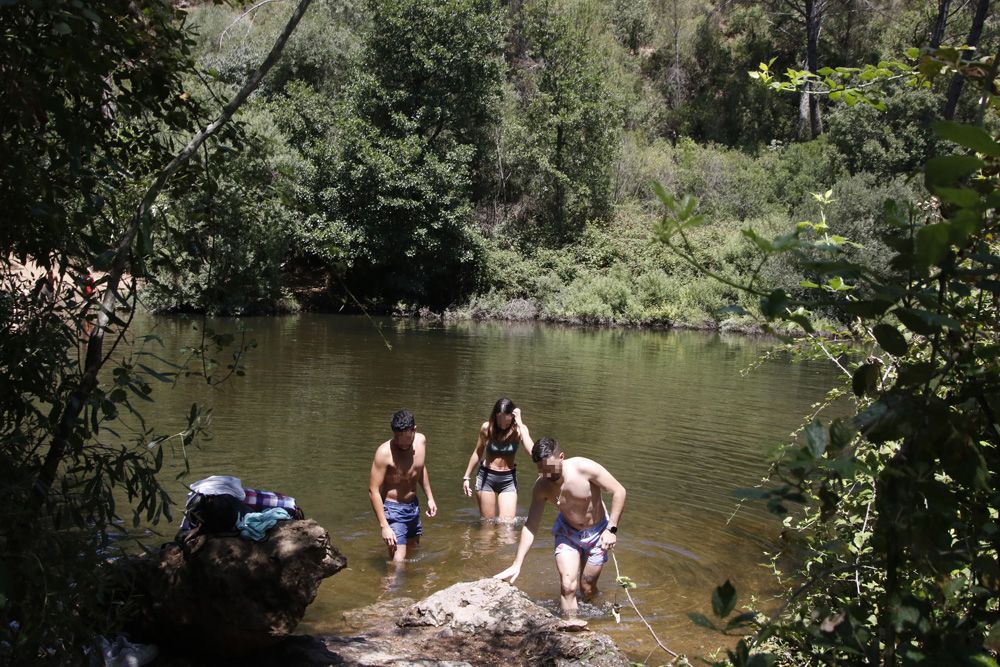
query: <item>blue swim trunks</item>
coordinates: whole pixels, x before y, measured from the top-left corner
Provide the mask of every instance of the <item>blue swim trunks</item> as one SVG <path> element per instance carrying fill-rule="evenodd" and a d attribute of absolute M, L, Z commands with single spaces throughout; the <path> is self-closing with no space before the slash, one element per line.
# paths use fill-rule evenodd
<path fill-rule="evenodd" d="M 401 503 L 389 500 L 383 500 L 384 514 L 386 519 L 395 534 L 397 544 L 406 545 L 408 539 L 422 535 L 422 526 L 420 520 L 420 509 L 418 499 L 414 498 L 411 502 Z"/>
<path fill-rule="evenodd" d="M 586 557 L 587 565 L 602 565 L 608 561 L 608 553 L 600 546 L 600 537 L 608 525 L 607 517 L 594 526 L 581 530 L 575 528 L 566 522 L 561 512 L 557 517 L 552 529 L 552 533 L 555 538 L 555 554 L 571 551 Z"/>

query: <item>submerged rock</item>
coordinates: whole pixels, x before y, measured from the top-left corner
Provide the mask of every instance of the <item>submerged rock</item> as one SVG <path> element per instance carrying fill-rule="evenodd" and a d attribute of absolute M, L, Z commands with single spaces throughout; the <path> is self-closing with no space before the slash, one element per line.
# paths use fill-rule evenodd
<path fill-rule="evenodd" d="M 140 598 L 140 608 L 129 629 L 140 640 L 169 648 L 228 656 L 245 655 L 276 644 L 289 637 L 302 618 L 306 608 L 314 599 L 321 581 L 346 567 L 346 558 L 331 544 L 328 532 L 313 520 L 281 521 L 270 531 L 266 540 L 257 542 L 234 536 L 198 536 L 184 548 L 175 543 L 166 544 L 158 552 L 134 559 L 123 565 L 131 570 Z"/>

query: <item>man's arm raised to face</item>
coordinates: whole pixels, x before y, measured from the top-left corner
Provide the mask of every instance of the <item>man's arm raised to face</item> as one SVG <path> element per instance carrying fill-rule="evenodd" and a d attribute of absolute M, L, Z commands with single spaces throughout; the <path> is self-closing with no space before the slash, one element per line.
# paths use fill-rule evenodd
<path fill-rule="evenodd" d="M 519 575 L 524 559 L 534 540 L 534 535 L 538 528 L 546 500 L 546 495 L 544 489 L 544 480 L 539 477 L 533 488 L 532 501 L 527 518 L 521 532 L 520 538 L 514 562 L 511 566 L 493 577 L 500 579 L 508 579 L 512 585 Z"/>
<path fill-rule="evenodd" d="M 384 481 L 390 457 L 387 449 L 380 446 L 375 455 L 370 475 L 369 490 L 370 501 L 374 512 L 381 529 L 381 537 L 388 547 L 396 547 L 396 538 L 385 517 L 383 501 L 381 495 L 381 488 Z"/>

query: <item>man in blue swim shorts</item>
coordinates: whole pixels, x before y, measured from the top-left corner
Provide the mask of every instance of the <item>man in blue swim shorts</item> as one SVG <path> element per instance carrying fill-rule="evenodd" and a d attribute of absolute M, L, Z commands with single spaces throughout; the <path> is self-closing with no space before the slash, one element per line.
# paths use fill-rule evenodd
<path fill-rule="evenodd" d="M 542 437 L 534 444 L 532 455 L 540 474 L 534 485 L 531 505 L 521 535 L 513 565 L 494 577 L 515 582 L 534 539 L 546 502 L 552 502 L 559 510 L 552 532 L 555 538 L 555 559 L 560 578 L 560 607 L 565 616 L 575 616 L 577 609 L 577 592 L 587 601 L 597 593 L 597 581 L 608 558 L 608 552 L 616 545 L 618 526 L 626 496 L 626 490 L 603 466 L 582 456 L 566 459 L 556 440 Z M 609 512 L 601 499 L 602 490 L 611 493 L 611 508 Z"/>
<path fill-rule="evenodd" d="M 382 538 L 387 547 L 389 558 L 396 562 L 404 562 L 409 547 L 418 545 L 422 530 L 417 488 L 422 487 L 427 499 L 427 517 L 436 516 L 437 508 L 431 488 L 426 463 L 426 438 L 415 430 L 415 421 L 411 412 L 402 409 L 393 415 L 391 421 L 393 437 L 380 445 L 376 452 L 371 470 L 369 492 L 372 507 L 380 526 Z"/>

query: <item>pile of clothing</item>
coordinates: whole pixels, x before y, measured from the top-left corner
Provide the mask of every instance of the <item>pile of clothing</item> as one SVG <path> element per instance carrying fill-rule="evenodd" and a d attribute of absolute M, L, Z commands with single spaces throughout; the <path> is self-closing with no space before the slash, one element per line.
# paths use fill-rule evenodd
<path fill-rule="evenodd" d="M 185 508 L 185 514 L 178 536 L 178 541 L 186 541 L 200 534 L 239 534 L 246 538 L 260 541 L 264 539 L 268 530 L 280 520 L 304 519 L 304 512 L 296 505 L 295 498 L 281 493 L 244 487 L 239 478 L 225 475 L 213 475 L 190 485 Z"/>

